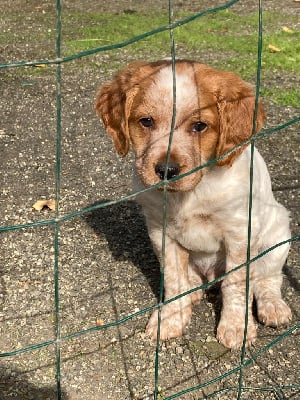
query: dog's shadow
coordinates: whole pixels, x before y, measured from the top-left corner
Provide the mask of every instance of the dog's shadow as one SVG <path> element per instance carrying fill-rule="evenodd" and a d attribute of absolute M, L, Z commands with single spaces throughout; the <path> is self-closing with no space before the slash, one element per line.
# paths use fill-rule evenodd
<path fill-rule="evenodd" d="M 159 299 L 159 290 L 160 272 L 159 263 L 153 251 L 142 212 L 140 207 L 134 202 L 130 201 L 127 201 L 95 209 L 84 216 L 85 220 L 100 238 L 103 234 L 108 244 L 111 253 L 116 260 L 120 261 L 124 260 L 129 261 L 139 268 L 146 278 L 155 296 Z M 103 201 L 93 204 L 92 206 L 104 204 L 107 201 Z"/>
<path fill-rule="evenodd" d="M 124 260 L 129 261 L 134 265 L 139 268 L 145 277 L 152 291 L 158 300 L 160 287 L 160 269 L 159 262 L 154 253 L 141 208 L 138 204 L 132 201 L 123 202 L 95 209 L 84 216 L 84 219 L 99 237 L 105 236 L 111 253 L 116 261 L 120 261 Z M 218 320 L 219 319 L 221 306 L 220 291 L 220 285 L 218 284 L 206 290 L 208 302 L 212 303 Z M 97 206 L 106 203 L 106 201 L 99 201 L 90 206 Z"/>

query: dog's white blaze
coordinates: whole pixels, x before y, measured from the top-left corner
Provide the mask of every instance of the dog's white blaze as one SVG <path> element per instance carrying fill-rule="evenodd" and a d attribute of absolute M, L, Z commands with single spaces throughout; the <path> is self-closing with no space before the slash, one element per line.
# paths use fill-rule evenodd
<path fill-rule="evenodd" d="M 175 80 L 176 88 L 176 114 L 180 111 L 185 110 L 193 105 L 197 98 L 197 92 L 195 83 L 193 82 L 190 73 L 184 73 L 184 74 L 176 72 Z M 173 106 L 174 97 L 173 88 L 173 75 L 172 66 L 170 65 L 160 70 L 155 81 L 154 85 L 158 88 L 160 93 L 162 92 L 168 97 L 160 98 L 160 102 L 166 103 Z"/>

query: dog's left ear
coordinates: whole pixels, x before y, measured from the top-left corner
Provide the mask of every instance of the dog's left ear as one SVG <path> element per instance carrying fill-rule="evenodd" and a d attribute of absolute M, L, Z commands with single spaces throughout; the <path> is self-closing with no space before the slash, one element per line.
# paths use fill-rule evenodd
<path fill-rule="evenodd" d="M 217 95 L 217 108 L 219 116 L 219 127 L 220 133 L 219 140 L 216 151 L 216 157 L 220 156 L 251 137 L 253 131 L 255 135 L 259 132 L 265 119 L 263 108 L 261 101 L 259 102 L 257 112 L 256 125 L 254 131 L 253 130 L 255 99 L 251 85 L 243 81 L 236 75 L 229 72 L 227 77 L 225 74 L 223 81 L 223 90 L 221 89 Z M 221 166 L 226 165 L 231 166 L 235 160 L 242 152 L 247 145 L 245 145 L 235 150 L 227 156 L 218 161 L 216 165 Z"/>
<path fill-rule="evenodd" d="M 134 99 L 138 92 L 140 85 L 158 70 L 168 63 L 168 61 L 161 61 L 149 63 L 136 61 L 130 64 L 115 75 L 111 82 L 104 84 L 100 89 L 97 95 L 95 104 L 96 112 L 102 120 L 106 130 L 113 140 L 116 150 L 120 155 L 124 156 L 128 153 L 130 146 L 130 138 L 128 126 L 128 119 Z"/>
<path fill-rule="evenodd" d="M 102 120 L 106 130 L 113 140 L 116 150 L 120 155 L 124 156 L 128 153 L 130 145 L 130 139 L 128 129 L 128 117 L 132 103 L 137 90 L 136 84 L 137 85 L 139 78 L 138 72 L 145 64 L 141 62 L 136 62 L 131 64 L 122 70 L 114 77 L 112 81 L 103 85 L 97 94 L 95 106 L 97 113 Z"/>

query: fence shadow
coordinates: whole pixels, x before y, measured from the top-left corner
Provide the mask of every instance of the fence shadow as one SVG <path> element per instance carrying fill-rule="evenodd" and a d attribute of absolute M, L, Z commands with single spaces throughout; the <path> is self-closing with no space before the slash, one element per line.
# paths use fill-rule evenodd
<path fill-rule="evenodd" d="M 153 292 L 158 299 L 159 295 L 159 282 L 160 278 L 159 263 L 153 251 L 143 216 L 140 208 L 135 202 L 129 201 L 97 209 L 83 216 L 85 220 L 92 228 L 98 236 L 105 236 L 110 250 L 114 258 L 120 261 L 125 260 L 129 261 L 139 268 L 146 278 Z M 93 206 L 97 205 L 107 202 L 105 201 L 93 203 Z"/>
<path fill-rule="evenodd" d="M 58 397 L 56 385 L 39 387 L 29 383 L 22 372 L 16 369 L 12 370 L 10 367 L 9 372 L 7 368 L 0 364 L 0 396 L 1 400 L 22 400 L 26 399 L 43 400 L 57 400 Z M 62 400 L 68 400 L 69 398 L 63 390 L 62 395 Z"/>

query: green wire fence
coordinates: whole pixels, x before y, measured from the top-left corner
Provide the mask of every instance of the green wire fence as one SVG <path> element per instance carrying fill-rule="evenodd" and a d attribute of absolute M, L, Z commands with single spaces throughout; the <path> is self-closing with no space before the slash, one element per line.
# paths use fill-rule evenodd
<path fill-rule="evenodd" d="M 167 163 L 170 157 L 170 151 L 176 114 L 176 110 L 175 45 L 175 38 L 174 31 L 179 27 L 205 15 L 229 8 L 240 0 L 232 0 L 219 7 L 210 8 L 178 21 L 173 22 L 173 1 L 169 0 L 169 24 L 131 38 L 123 42 L 96 48 L 65 57 L 61 57 L 62 7 L 62 0 L 56 0 L 56 58 L 31 61 L 23 61 L 0 64 L 0 68 L 14 68 L 24 66 L 32 66 L 42 64 L 56 64 L 56 186 L 55 191 L 56 205 L 54 218 L 25 224 L 6 226 L 0 227 L 0 232 L 24 229 L 48 225 L 54 226 L 54 263 L 53 267 L 54 279 L 55 321 L 55 336 L 53 340 L 46 341 L 16 350 L 0 354 L 0 358 L 10 357 L 52 345 L 56 347 L 56 374 L 57 400 L 62 400 L 61 377 L 61 358 L 60 351 L 61 343 L 83 335 L 121 325 L 127 321 L 156 309 L 159 311 L 158 316 L 160 323 L 160 311 L 163 305 L 167 304 L 200 289 L 206 289 L 220 281 L 226 276 L 242 268 L 246 268 L 246 291 L 247 297 L 245 317 L 245 326 L 244 339 L 239 364 L 225 373 L 210 380 L 177 392 L 164 398 L 164 400 L 176 399 L 186 394 L 195 392 L 234 374 L 238 374 L 238 385 L 218 390 L 206 396 L 207 399 L 214 398 L 228 392 L 237 392 L 237 400 L 242 398 L 243 392 L 250 391 L 259 391 L 273 393 L 277 399 L 283 398 L 280 393 L 285 390 L 300 389 L 300 384 L 296 383 L 289 385 L 262 387 L 249 387 L 243 385 L 243 370 L 272 347 L 300 328 L 300 324 L 296 324 L 283 332 L 274 339 L 247 358 L 245 349 L 247 330 L 249 282 L 249 268 L 250 264 L 276 248 L 289 242 L 294 242 L 300 240 L 300 235 L 293 236 L 288 240 L 276 244 L 253 258 L 250 257 L 251 223 L 253 176 L 253 154 L 255 141 L 300 122 L 300 117 L 292 119 L 274 128 L 266 130 L 235 147 L 234 149 L 215 159 L 171 180 L 177 180 L 198 170 L 209 166 L 244 145 L 249 143 L 251 147 L 251 161 L 249 173 L 250 188 L 249 193 L 248 228 L 248 241 L 246 261 L 221 277 L 185 292 L 171 299 L 163 301 L 164 271 L 164 261 L 161 269 L 160 290 L 159 301 L 157 305 L 147 307 L 126 316 L 116 321 L 76 332 L 62 337 L 60 326 L 59 249 L 60 226 L 65 222 L 76 217 L 98 209 L 129 200 L 135 197 L 136 193 L 131 194 L 115 200 L 109 201 L 71 213 L 64 215 L 60 215 L 60 196 L 62 124 L 61 109 L 62 105 L 61 90 L 62 64 L 97 53 L 111 51 L 122 48 L 138 41 L 168 30 L 170 34 L 170 52 L 172 60 L 173 78 L 173 115 L 171 125 Z M 257 54 L 256 99 L 253 120 L 253 134 L 256 122 L 260 83 L 262 53 L 263 21 L 263 15 L 262 0 L 259 0 L 258 5 L 259 16 L 258 23 Z M 155 354 L 155 364 L 153 398 L 157 400 L 161 398 L 159 391 L 159 372 L 160 342 L 157 338 Z M 164 217 L 163 228 L 164 234 L 166 230 L 167 189 L 166 191 L 166 176 L 165 180 L 149 188 L 145 188 L 140 192 L 145 192 L 162 186 L 164 199 L 163 204 Z M 165 240 L 163 236 L 163 252 L 165 248 Z M 158 338 L 160 328 L 158 323 Z"/>

